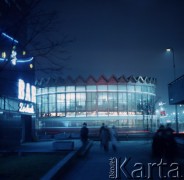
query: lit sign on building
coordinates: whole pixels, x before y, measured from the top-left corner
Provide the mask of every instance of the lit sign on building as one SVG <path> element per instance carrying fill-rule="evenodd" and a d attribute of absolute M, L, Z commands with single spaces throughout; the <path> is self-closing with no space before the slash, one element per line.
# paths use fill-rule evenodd
<path fill-rule="evenodd" d="M 34 106 L 31 102 L 36 103 L 36 87 L 29 84 L 30 83 L 26 83 L 21 79 L 19 79 L 18 84 L 18 99 L 22 100 L 29 101 L 28 103 L 22 102 L 20 102 L 19 107 L 19 112 L 28 113 L 35 113 Z"/>
<path fill-rule="evenodd" d="M 19 99 L 32 102 L 36 103 L 36 87 L 32 85 L 28 84 L 30 83 L 26 83 L 21 79 L 19 79 L 18 84 L 18 99 Z"/>
<path fill-rule="evenodd" d="M 6 58 L 7 57 L 6 52 L 2 52 L 1 54 L 0 61 L 4 62 L 9 61 L 10 61 L 13 66 L 14 66 L 18 63 L 24 63 L 31 62 L 33 59 L 33 57 L 25 57 L 26 53 L 24 50 L 22 54 L 23 56 L 23 58 L 18 58 L 17 55 L 18 55 L 16 50 L 16 46 L 19 42 L 15 39 L 9 35 L 3 32 L 2 34 L 1 32 L 1 36 L 2 36 L 9 41 L 11 41 L 11 42 L 13 46 L 11 53 L 9 56 L 10 56 L 10 59 Z"/>
<path fill-rule="evenodd" d="M 19 112 L 31 113 L 35 113 L 33 104 L 22 103 L 22 101 L 19 105 Z"/>

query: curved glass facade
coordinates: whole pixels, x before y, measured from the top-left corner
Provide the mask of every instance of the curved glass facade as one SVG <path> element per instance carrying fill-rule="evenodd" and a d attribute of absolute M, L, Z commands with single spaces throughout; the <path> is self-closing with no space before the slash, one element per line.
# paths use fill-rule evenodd
<path fill-rule="evenodd" d="M 97 82 L 92 77 L 86 81 L 79 79 L 70 83 L 66 80 L 58 86 L 56 80 L 54 84 L 48 82 L 37 88 L 37 94 L 38 116 L 41 127 L 81 127 L 81 124 L 85 121 L 87 122 L 89 127 L 99 127 L 103 121 L 104 122 L 109 125 L 113 124 L 119 127 L 130 127 L 140 129 L 144 129 L 150 127 L 153 123 L 155 107 L 155 79 L 145 79 L 141 77 L 130 79 L 117 79 L 114 77 L 107 81 L 102 75 Z"/>

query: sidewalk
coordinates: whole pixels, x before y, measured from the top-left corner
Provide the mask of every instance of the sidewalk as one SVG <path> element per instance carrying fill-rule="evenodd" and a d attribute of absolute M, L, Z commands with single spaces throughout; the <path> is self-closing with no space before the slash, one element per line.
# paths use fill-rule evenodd
<path fill-rule="evenodd" d="M 148 163 L 155 163 L 159 164 L 161 160 L 161 158 L 156 158 L 152 156 L 151 146 L 152 142 L 152 141 L 144 141 L 139 140 L 141 141 L 123 141 L 119 142 L 118 146 L 118 150 L 117 152 L 113 152 L 111 146 L 109 152 L 104 152 L 100 145 L 98 141 L 94 142 L 93 141 L 93 145 L 87 155 L 83 158 L 79 158 L 76 160 L 78 161 L 73 164 L 63 173 L 56 179 L 69 180 L 74 180 L 72 179 L 79 180 L 99 180 L 99 179 L 103 180 L 107 180 L 109 179 L 110 171 L 110 158 L 116 158 L 120 161 L 118 163 L 119 167 L 125 160 L 130 158 L 130 162 L 126 163 L 128 164 L 126 168 L 127 171 L 131 173 L 134 167 L 135 163 L 139 163 L 143 165 L 143 169 L 144 167 L 147 174 L 148 169 L 145 169 L 148 167 Z M 158 179 L 159 174 L 158 169 L 154 169 L 153 174 L 154 179 Z M 120 175 L 119 179 L 127 179 L 121 170 L 120 172 L 119 170 L 119 175 Z M 178 158 L 172 162 L 176 162 L 180 163 L 182 159 Z M 164 171 L 167 176 L 168 169 L 167 167 Z M 168 162 L 167 160 L 163 158 L 163 161 L 167 163 Z M 140 165 L 139 167 L 136 168 L 140 168 Z"/>

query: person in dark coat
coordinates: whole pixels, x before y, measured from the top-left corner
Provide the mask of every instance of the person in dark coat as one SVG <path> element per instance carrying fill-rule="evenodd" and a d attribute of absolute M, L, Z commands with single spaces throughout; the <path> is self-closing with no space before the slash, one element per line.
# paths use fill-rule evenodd
<path fill-rule="evenodd" d="M 110 136 L 110 132 L 108 127 L 106 125 L 105 127 L 101 129 L 100 139 L 101 141 L 101 145 L 104 149 L 104 151 L 108 152 L 109 150 L 109 146 Z"/>
<path fill-rule="evenodd" d="M 88 141 L 88 135 L 89 131 L 87 127 L 87 123 L 83 123 L 83 126 L 80 131 L 80 138 L 83 144 L 84 147 L 87 143 Z"/>
<path fill-rule="evenodd" d="M 165 129 L 165 145 L 167 150 L 166 152 L 166 156 L 171 157 L 173 157 L 177 151 L 177 144 L 175 140 L 173 132 L 174 133 L 175 131 L 171 128 L 170 124 L 167 124 L 166 128 Z"/>
<path fill-rule="evenodd" d="M 101 136 L 101 133 L 102 131 L 105 127 L 105 123 L 102 123 L 102 127 L 101 125 L 99 132 L 99 136 Z"/>
<path fill-rule="evenodd" d="M 165 153 L 165 129 L 164 125 L 161 125 L 155 134 L 153 138 L 152 147 L 153 156 L 154 155 L 159 156 L 163 156 Z"/>

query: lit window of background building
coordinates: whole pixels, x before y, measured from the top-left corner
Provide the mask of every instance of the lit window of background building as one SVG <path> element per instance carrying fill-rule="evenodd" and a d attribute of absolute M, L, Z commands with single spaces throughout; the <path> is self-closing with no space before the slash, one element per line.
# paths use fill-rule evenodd
<path fill-rule="evenodd" d="M 39 112 L 38 117 L 40 128 L 52 129 L 56 128 L 65 129 L 71 129 L 80 128 L 83 121 L 87 122 L 89 128 L 99 128 L 103 122 L 109 126 L 114 125 L 120 129 L 118 130 L 126 130 L 130 131 L 134 130 L 151 131 L 157 129 L 157 121 L 155 113 L 155 98 L 156 80 L 155 78 L 141 77 L 133 77 L 125 78 L 124 76 L 117 78 L 113 75 L 108 81 L 104 76 L 100 76 L 97 81 L 94 77 L 90 77 L 85 81 L 81 76 L 75 80 L 69 77 L 64 80 L 60 83 L 55 79 L 41 80 L 36 82 L 37 90 L 37 103 Z"/>

